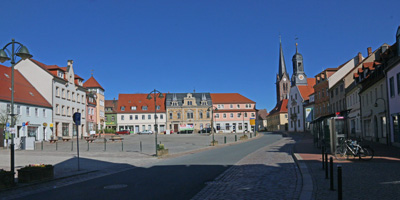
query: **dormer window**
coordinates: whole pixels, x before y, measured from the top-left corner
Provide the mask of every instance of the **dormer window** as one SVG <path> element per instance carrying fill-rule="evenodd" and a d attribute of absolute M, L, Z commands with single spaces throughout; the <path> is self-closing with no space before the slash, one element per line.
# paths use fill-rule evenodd
<path fill-rule="evenodd" d="M 131 106 L 131 110 L 136 110 L 138 108 L 135 106 Z"/>
<path fill-rule="evenodd" d="M 58 71 L 58 77 L 60 78 L 64 78 L 64 73 L 62 71 Z"/>
<path fill-rule="evenodd" d="M 142 106 L 142 110 L 147 110 L 149 108 L 146 106 Z"/>
<path fill-rule="evenodd" d="M 160 106 L 158 104 L 156 108 L 158 110 L 160 110 Z"/>
<path fill-rule="evenodd" d="M 121 106 L 121 111 L 125 111 L 125 106 Z"/>

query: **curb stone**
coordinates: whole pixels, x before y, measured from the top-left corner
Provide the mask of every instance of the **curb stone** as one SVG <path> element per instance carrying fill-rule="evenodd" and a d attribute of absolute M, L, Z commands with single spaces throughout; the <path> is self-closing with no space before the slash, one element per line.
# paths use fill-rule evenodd
<path fill-rule="evenodd" d="M 309 171 L 307 166 L 306 165 L 302 160 L 303 160 L 301 156 L 299 154 L 295 153 L 292 152 L 292 156 L 296 163 L 300 171 L 302 178 L 302 187 L 299 200 L 308 200 L 312 199 L 313 189 L 313 183 L 312 178 Z"/>

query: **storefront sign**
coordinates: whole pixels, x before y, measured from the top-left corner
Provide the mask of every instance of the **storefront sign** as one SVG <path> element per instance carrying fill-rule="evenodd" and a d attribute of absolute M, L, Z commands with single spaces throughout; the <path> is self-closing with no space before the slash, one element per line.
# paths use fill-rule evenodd
<path fill-rule="evenodd" d="M 50 126 L 50 128 L 53 128 L 53 123 L 51 123 Z"/>
<path fill-rule="evenodd" d="M 47 123 L 43 123 L 43 126 L 46 127 L 47 127 Z"/>
<path fill-rule="evenodd" d="M 251 118 L 250 121 L 250 125 L 253 126 L 255 125 L 255 118 Z"/>

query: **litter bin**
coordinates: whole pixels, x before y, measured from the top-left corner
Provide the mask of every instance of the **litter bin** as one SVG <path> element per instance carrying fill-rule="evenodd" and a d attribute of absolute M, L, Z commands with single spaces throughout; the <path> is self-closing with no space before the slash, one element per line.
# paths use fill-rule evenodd
<path fill-rule="evenodd" d="M 20 142 L 20 148 L 21 150 L 25 150 L 26 148 L 26 144 L 25 146 L 26 142 L 26 136 L 22 136 Z"/>

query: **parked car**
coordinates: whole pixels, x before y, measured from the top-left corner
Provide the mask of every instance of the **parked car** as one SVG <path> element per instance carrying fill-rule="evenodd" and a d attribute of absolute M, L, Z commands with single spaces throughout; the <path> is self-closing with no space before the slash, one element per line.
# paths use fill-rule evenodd
<path fill-rule="evenodd" d="M 200 132 L 197 133 L 211 133 L 211 130 L 213 129 L 209 128 L 204 128 L 198 131 Z M 215 130 L 214 128 L 214 132 L 215 134 Z"/>
<path fill-rule="evenodd" d="M 150 134 L 154 133 L 150 130 L 142 130 L 144 131 L 140 131 L 139 134 Z"/>
<path fill-rule="evenodd" d="M 177 133 L 179 134 L 189 134 L 193 133 L 193 130 L 182 130 Z"/>
<path fill-rule="evenodd" d="M 130 134 L 130 130 L 120 130 L 122 131 L 118 131 L 114 134 L 119 135 L 129 135 Z"/>

